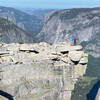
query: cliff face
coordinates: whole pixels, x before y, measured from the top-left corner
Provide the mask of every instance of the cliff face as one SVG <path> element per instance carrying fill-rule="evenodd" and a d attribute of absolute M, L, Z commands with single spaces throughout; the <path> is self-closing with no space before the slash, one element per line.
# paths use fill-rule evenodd
<path fill-rule="evenodd" d="M 35 34 L 39 32 L 40 32 L 40 29 L 41 31 L 43 21 L 37 17 L 33 15 L 30 15 L 21 11 L 17 10 L 13 8 L 5 7 L 1 7 L 0 5 L 0 17 L 4 18 L 14 23 L 15 24 L 19 27 L 23 29 L 27 32 L 31 34 Z"/>
<path fill-rule="evenodd" d="M 0 42 L 9 43 L 15 42 L 14 43 L 18 42 L 29 43 L 33 43 L 35 40 L 35 38 L 30 35 L 20 28 L 16 26 L 16 25 L 9 21 L 5 19 L 1 18 L 0 19 Z"/>
<path fill-rule="evenodd" d="M 94 56 L 99 57 L 100 57 L 100 26 L 100 8 L 87 9 L 83 9 L 84 8 L 80 9 L 73 9 L 57 11 L 54 11 L 46 15 L 45 19 L 45 23 L 43 28 L 41 32 L 39 33 L 37 37 L 39 37 L 40 41 L 44 41 L 53 44 L 61 42 L 65 42 L 71 43 L 71 39 L 72 35 L 76 36 L 78 40 L 78 44 L 83 43 L 81 42 L 87 41 L 86 45 L 84 47 L 85 51 L 88 51 L 88 53 Z"/>
<path fill-rule="evenodd" d="M 46 43 L 32 44 L 14 44 L 16 43 L 10 44 L 2 44 L 1 42 L 0 47 L 0 90 L 4 91 L 6 93 L 10 94 L 14 99 L 15 100 L 70 100 L 71 95 L 71 91 L 74 89 L 74 85 L 80 76 L 84 76 L 82 75 L 86 73 L 85 72 L 87 67 L 88 58 L 87 60 L 88 55 L 84 53 L 81 49 L 82 49 L 82 47 L 78 45 L 79 46 L 71 46 L 65 43 L 63 43 L 52 45 L 52 46 Z M 0 96 L 2 97 L 0 98 L 6 98 L 4 97 Z"/>

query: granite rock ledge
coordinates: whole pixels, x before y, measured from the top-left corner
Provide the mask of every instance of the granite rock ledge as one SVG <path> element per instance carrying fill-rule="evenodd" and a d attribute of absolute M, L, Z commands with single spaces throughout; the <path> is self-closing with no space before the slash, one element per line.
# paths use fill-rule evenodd
<path fill-rule="evenodd" d="M 79 77 L 83 76 L 85 74 L 87 66 L 88 60 L 88 55 L 82 51 L 82 46 L 79 45 L 75 46 L 71 46 L 66 43 L 61 43 L 52 45 L 46 44 L 48 43 L 40 42 L 42 43 L 28 44 L 22 44 L 14 43 L 10 44 L 0 43 L 0 90 L 4 91 L 12 95 L 14 100 L 70 100 L 71 96 L 71 93 L 74 88 L 74 86 Z M 6 99 L 5 97 L 0 96 L 0 98 Z"/>

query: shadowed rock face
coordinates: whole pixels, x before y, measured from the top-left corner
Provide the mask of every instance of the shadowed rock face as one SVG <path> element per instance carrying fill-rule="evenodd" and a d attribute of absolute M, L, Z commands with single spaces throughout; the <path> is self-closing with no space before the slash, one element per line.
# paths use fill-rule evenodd
<path fill-rule="evenodd" d="M 42 27 L 43 23 L 43 21 L 34 15 L 30 15 L 21 11 L 17 10 L 13 8 L 7 7 L 1 7 L 0 5 L 0 17 L 4 18 L 12 22 L 18 26 L 19 27 L 23 29 L 27 32 L 31 34 L 35 34 L 39 33 Z"/>
<path fill-rule="evenodd" d="M 0 99 L 3 100 L 14 100 L 12 95 L 9 94 L 1 90 L 0 91 Z"/>
<path fill-rule="evenodd" d="M 87 95 L 87 100 L 100 100 L 100 88 L 99 90 L 100 86 L 100 81 L 98 81 L 92 88 L 88 94 Z"/>
<path fill-rule="evenodd" d="M 82 43 L 83 41 L 87 41 L 85 47 L 84 46 L 85 51 L 86 51 L 90 54 L 96 57 L 100 57 L 100 26 L 100 8 L 94 8 L 92 9 L 73 9 L 57 11 L 54 11 L 46 15 L 45 19 L 45 23 L 43 28 L 41 32 L 39 33 L 37 37 L 39 37 L 40 41 L 45 41 L 45 42 L 53 44 L 61 42 L 65 42 L 65 41 L 69 43 L 71 42 L 71 38 L 73 34 L 74 35 L 76 36 L 78 40 L 78 44 Z"/>
<path fill-rule="evenodd" d="M 11 44 L 7 44 L 1 43 L 0 46 L 0 90 L 4 91 L 9 94 L 13 96 L 14 100 L 67 100 L 65 99 L 70 100 L 72 90 L 74 89 L 74 85 L 80 76 L 84 76 L 82 75 L 86 73 L 85 72 L 87 67 L 88 58 L 87 60 L 88 55 L 86 54 L 81 50 L 83 48 L 80 46 L 71 46 L 65 43 L 63 43 L 52 45 L 52 46 L 46 43 L 32 44 L 14 44 L 16 43 Z M 77 65 L 76 63 L 77 61 Z"/>
<path fill-rule="evenodd" d="M 11 22 L 5 19 L 1 18 L 0 19 L 0 42 L 9 43 L 13 43 L 14 41 L 14 43 L 18 42 L 23 43 L 33 43 L 35 39 L 35 38 L 30 35 L 23 30 L 21 29 Z"/>

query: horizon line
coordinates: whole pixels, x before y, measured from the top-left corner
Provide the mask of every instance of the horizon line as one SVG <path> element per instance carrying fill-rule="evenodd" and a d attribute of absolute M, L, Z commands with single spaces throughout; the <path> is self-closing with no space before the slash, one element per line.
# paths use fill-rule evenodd
<path fill-rule="evenodd" d="M 0 5 L 0 7 L 6 7 L 19 9 L 21 8 L 26 9 L 60 9 L 58 10 L 62 9 L 60 10 L 65 9 L 74 9 L 81 8 L 79 9 L 84 8 L 100 8 L 100 6 L 88 7 L 70 7 L 66 8 L 64 7 L 65 8 L 59 7 L 54 7 L 56 8 L 52 7 L 47 7 L 49 8 L 45 7 L 47 8 L 39 7 L 34 7 L 30 6 L 32 7 L 25 6 L 27 7 L 23 6 L 24 7 L 15 6 L 17 7 L 13 6 L 6 6 Z"/>

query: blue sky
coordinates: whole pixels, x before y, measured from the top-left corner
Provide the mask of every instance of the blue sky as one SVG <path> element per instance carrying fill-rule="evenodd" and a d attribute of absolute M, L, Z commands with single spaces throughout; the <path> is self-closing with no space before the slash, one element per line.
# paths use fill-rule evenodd
<path fill-rule="evenodd" d="M 24 8 L 22 7 L 35 8 L 80 8 L 95 7 L 100 7 L 100 0 L 0 0 L 0 6 L 4 6 L 15 7 L 21 7 Z"/>

